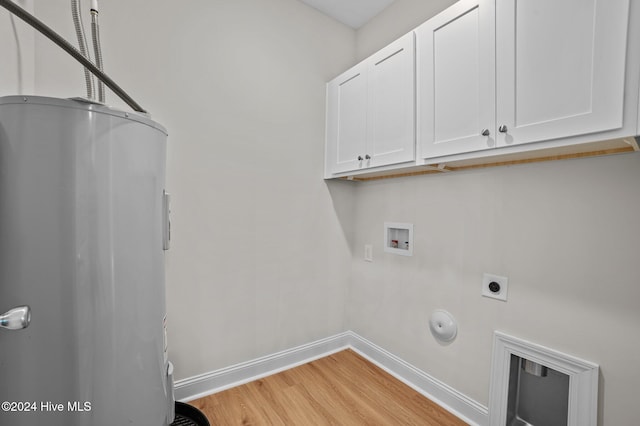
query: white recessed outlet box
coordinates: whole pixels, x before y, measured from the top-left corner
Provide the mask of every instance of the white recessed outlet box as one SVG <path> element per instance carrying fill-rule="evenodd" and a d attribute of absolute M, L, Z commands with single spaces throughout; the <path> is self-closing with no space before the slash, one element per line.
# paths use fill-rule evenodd
<path fill-rule="evenodd" d="M 482 289 L 482 296 L 492 298 L 499 300 L 505 301 L 507 300 L 508 282 L 508 278 L 501 276 L 486 273 L 485 272 L 483 276 Z"/>
<path fill-rule="evenodd" d="M 413 252 L 413 224 L 406 223 L 384 222 L 384 251 L 388 253 L 407 256 L 412 256 Z"/>

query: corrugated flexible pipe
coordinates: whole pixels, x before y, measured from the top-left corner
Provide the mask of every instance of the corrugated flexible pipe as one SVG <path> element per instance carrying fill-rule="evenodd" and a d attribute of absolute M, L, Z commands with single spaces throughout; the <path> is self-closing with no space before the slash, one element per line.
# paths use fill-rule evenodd
<path fill-rule="evenodd" d="M 91 60 L 89 52 L 87 48 L 87 43 L 84 31 L 84 26 L 82 20 L 80 9 L 80 0 L 71 0 L 71 7 L 73 20 L 80 53 L 89 60 Z M 84 70 L 87 98 L 92 100 L 94 97 L 94 84 L 95 84 L 93 76 L 85 66 Z"/>
<path fill-rule="evenodd" d="M 85 58 L 78 50 L 45 24 L 10 0 L 0 0 L 0 6 L 6 9 L 13 14 L 47 37 L 89 70 L 111 90 L 134 110 L 139 112 L 146 113 L 146 111 L 109 77 L 95 66 L 92 62 Z"/>
<path fill-rule="evenodd" d="M 9 14 L 11 23 L 16 44 L 16 49 L 17 71 L 18 93 L 23 95 L 23 66 L 22 51 L 19 34 L 15 23 L 14 16 L 11 14 Z"/>
<path fill-rule="evenodd" d="M 98 69 L 102 71 L 104 70 L 99 31 L 98 12 L 98 0 L 92 0 L 91 13 L 91 27 L 95 60 L 95 63 Z M 105 94 L 104 85 L 100 80 L 98 83 L 98 100 L 103 103 L 105 102 Z"/>

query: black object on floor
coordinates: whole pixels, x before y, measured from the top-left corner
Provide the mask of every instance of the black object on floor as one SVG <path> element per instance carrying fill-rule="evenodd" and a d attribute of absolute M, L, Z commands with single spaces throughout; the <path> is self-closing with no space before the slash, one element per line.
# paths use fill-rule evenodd
<path fill-rule="evenodd" d="M 188 404 L 176 401 L 175 404 L 175 417 L 174 421 L 170 426 L 210 426 L 209 422 L 205 415 L 198 409 Z"/>

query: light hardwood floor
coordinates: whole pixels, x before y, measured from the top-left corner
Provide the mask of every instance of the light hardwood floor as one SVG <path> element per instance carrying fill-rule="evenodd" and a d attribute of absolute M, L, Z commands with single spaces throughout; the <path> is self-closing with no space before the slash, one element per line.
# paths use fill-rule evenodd
<path fill-rule="evenodd" d="M 190 402 L 205 413 L 213 426 L 238 425 L 299 425 L 304 426 L 327 425 L 384 425 L 459 426 L 465 423 L 349 349 L 277 374 Z"/>

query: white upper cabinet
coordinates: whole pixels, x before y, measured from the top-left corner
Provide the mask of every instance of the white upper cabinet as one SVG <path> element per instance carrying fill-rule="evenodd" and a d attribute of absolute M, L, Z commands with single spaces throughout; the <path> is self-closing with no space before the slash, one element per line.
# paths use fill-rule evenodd
<path fill-rule="evenodd" d="M 625 66 L 629 12 L 629 0 L 496 0 L 497 42 L 497 124 L 499 128 L 498 146 L 506 146 L 611 130 L 622 127 L 625 83 Z"/>
<path fill-rule="evenodd" d="M 415 67 L 414 34 L 410 33 L 399 39 L 327 84 L 327 108 L 326 177 L 341 173 L 355 171 L 405 162 L 415 161 L 415 125 L 414 121 L 415 103 Z"/>
<path fill-rule="evenodd" d="M 541 158 L 639 150 L 639 143 L 628 137 L 640 134 L 640 0 L 459 0 L 450 7 L 327 84 L 327 125 L 325 177 L 363 176 L 373 177 L 396 174 L 401 170 L 433 172 L 493 162 L 520 161 Z"/>
<path fill-rule="evenodd" d="M 409 33 L 370 57 L 368 61 L 368 114 L 367 153 L 371 158 L 369 166 L 373 167 L 415 160 L 415 122 L 414 118 L 415 106 L 415 66 L 414 33 Z"/>
<path fill-rule="evenodd" d="M 462 0 L 417 28 L 417 104 L 419 157 L 428 159 L 470 152 L 611 131 L 622 128 L 624 113 L 626 56 L 628 40 L 629 0 Z"/>
<path fill-rule="evenodd" d="M 326 161 L 327 173 L 337 173 L 349 170 L 356 170 L 362 165 L 364 153 L 366 149 L 367 117 L 367 97 L 366 64 L 360 64 L 342 74 L 328 84 L 327 89 L 327 144 Z"/>
<path fill-rule="evenodd" d="M 416 29 L 417 51 L 418 98 L 417 98 L 419 149 L 423 157 L 435 157 L 490 148 L 495 146 L 495 17 L 493 1 L 462 0 Z"/>

